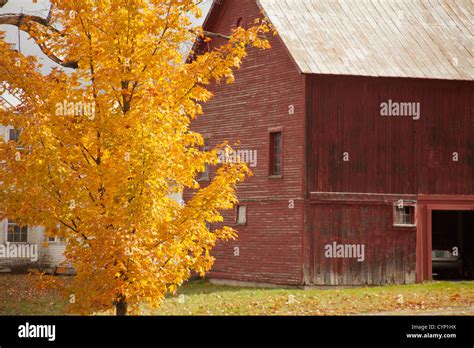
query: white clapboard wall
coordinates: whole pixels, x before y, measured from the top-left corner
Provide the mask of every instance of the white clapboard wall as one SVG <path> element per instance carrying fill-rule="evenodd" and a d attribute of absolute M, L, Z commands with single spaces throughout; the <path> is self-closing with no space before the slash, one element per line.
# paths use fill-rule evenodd
<path fill-rule="evenodd" d="M 58 266 L 65 261 L 64 253 L 66 245 L 58 240 L 49 242 L 43 227 L 29 226 L 28 228 L 27 243 L 38 245 L 39 257 L 39 262 L 41 266 L 52 267 Z M 8 223 L 6 219 L 4 220 L 0 220 L 0 244 L 5 244 L 7 240 Z M 9 134 L 12 127 L 0 125 L 0 136 L 4 141 L 9 141 Z"/>

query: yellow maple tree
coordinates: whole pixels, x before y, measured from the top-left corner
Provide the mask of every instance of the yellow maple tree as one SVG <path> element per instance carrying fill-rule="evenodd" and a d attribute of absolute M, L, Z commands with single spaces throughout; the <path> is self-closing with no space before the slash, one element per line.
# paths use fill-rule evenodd
<path fill-rule="evenodd" d="M 217 148 L 203 151 L 203 136 L 190 130 L 191 120 L 202 114 L 202 105 L 213 96 L 205 86 L 215 82 L 232 83 L 234 70 L 239 68 L 249 46 L 265 49 L 270 47 L 264 37 L 270 29 L 265 20 L 257 20 L 252 27 L 234 29 L 218 47 L 187 61 L 189 52 L 183 49 L 186 43 L 208 40 L 213 34 L 193 25 L 191 17 L 201 17 L 200 0 L 52 0 L 48 18 L 12 14 L 0 16 L 0 24 L 12 24 L 29 33 L 46 55 L 61 66 L 44 75 L 37 60 L 13 50 L 0 35 L 0 93 L 14 94 L 21 102 L 14 107 L 0 108 L 0 124 L 9 125 L 20 131 L 19 143 L 0 141 L 0 158 L 4 160 L 0 167 L 0 219 L 9 218 L 24 224 L 45 226 L 48 234 L 67 238 L 66 258 L 73 264 L 77 274 L 66 290 L 76 298 L 70 308 L 77 313 L 88 314 L 116 307 L 117 314 L 138 313 L 141 302 L 158 307 L 168 292 L 174 292 L 194 271 L 202 275 L 212 267 L 213 259 L 210 253 L 217 241 L 236 237 L 235 231 L 228 226 L 211 232 L 206 224 L 223 221 L 220 211 L 232 208 L 237 201 L 235 187 L 249 172 L 244 164 L 228 163 L 219 167 L 209 186 L 201 187 L 195 178 L 209 165 L 218 165 Z M 185 203 L 171 197 L 187 188 L 195 189 L 194 197 Z"/>

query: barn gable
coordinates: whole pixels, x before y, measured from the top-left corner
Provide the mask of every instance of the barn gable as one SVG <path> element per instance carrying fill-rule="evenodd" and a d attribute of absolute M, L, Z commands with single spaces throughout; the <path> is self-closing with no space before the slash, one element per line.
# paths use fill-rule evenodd
<path fill-rule="evenodd" d="M 203 29 L 212 40 L 213 44 L 209 43 L 207 44 L 217 46 L 226 40 L 221 36 L 230 35 L 232 29 L 236 28 L 239 20 L 242 19 L 244 25 L 251 25 L 256 18 L 265 18 L 265 12 L 260 4 L 258 0 L 245 1 L 227 0 L 214 0 L 202 25 Z M 281 56 L 281 60 L 289 60 L 293 63 L 296 74 L 302 72 L 287 46 L 282 39 L 280 35 L 276 35 L 276 40 L 269 41 L 276 41 L 276 48 L 274 43 L 271 48 L 282 52 L 285 57 Z M 203 42 L 199 40 L 194 45 L 193 49 L 198 55 L 201 50 L 206 49 Z M 229 17 L 233 17 L 235 21 L 229 25 Z M 244 17 L 236 17 L 235 13 L 244 14 Z M 238 11 L 234 11 L 237 3 Z"/>
<path fill-rule="evenodd" d="M 303 165 L 305 101 L 305 76 L 299 73 L 297 67 L 278 36 L 269 35 L 270 50 L 250 48 L 241 68 L 235 71 L 235 82 L 231 84 L 212 84 L 208 86 L 214 97 L 203 105 L 203 116 L 192 121 L 192 129 L 202 133 L 210 148 L 227 141 L 235 150 L 255 154 L 253 163 L 248 163 L 253 175 L 238 185 L 239 205 L 246 208 L 247 219 L 245 224 L 236 225 L 236 210 L 223 211 L 224 224 L 213 223 L 211 228 L 216 229 L 225 226 L 234 226 L 239 232 L 238 239 L 218 244 L 213 251 L 216 261 L 208 277 L 215 279 L 226 279 L 264 283 L 302 284 L 302 237 L 304 208 L 302 183 Z M 216 2 L 204 26 L 205 30 L 221 34 L 229 34 L 239 21 L 247 25 L 263 15 L 255 0 L 226 0 Z M 270 140 L 273 133 L 280 133 L 283 139 L 282 146 L 284 156 L 281 176 L 270 176 L 270 162 L 269 158 Z M 210 50 L 224 42 L 222 38 L 215 37 L 208 43 Z M 209 178 L 215 177 L 216 167 L 210 166 Z M 185 200 L 193 194 L 189 191 L 184 196 Z M 276 211 L 283 212 L 280 216 L 274 215 Z M 203 180 L 200 185 L 208 184 Z"/>

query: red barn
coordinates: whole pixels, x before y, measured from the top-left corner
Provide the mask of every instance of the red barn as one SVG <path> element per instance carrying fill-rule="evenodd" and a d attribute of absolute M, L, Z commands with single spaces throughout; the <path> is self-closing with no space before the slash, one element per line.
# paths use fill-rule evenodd
<path fill-rule="evenodd" d="M 249 163 L 254 175 L 238 187 L 240 205 L 232 212 L 225 212 L 226 225 L 236 226 L 240 236 L 237 240 L 217 245 L 214 254 L 217 259 L 209 278 L 237 281 L 295 285 L 345 285 L 409 283 L 431 279 L 434 264 L 458 270 L 460 276 L 472 273 L 474 261 L 474 120 L 472 112 L 473 88 L 473 65 L 469 0 L 358 1 L 346 0 L 216 0 L 204 24 L 205 30 L 226 35 L 238 25 L 248 25 L 264 14 L 278 31 L 278 35 L 270 39 L 272 48 L 263 52 L 252 48 L 233 85 L 211 86 L 215 96 L 205 107 L 205 115 L 193 122 L 193 128 L 203 134 L 211 146 L 227 141 L 238 142 L 239 156 Z M 219 45 L 223 39 L 216 37 L 209 45 Z"/>

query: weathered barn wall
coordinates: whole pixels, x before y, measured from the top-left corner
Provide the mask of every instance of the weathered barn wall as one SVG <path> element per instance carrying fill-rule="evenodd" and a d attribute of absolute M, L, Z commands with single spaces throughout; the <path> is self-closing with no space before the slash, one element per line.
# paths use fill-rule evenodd
<path fill-rule="evenodd" d="M 320 284 L 348 285 L 365 284 L 407 283 L 416 281 L 417 251 L 417 237 L 423 217 L 421 210 L 417 210 L 419 220 L 416 228 L 394 227 L 393 206 L 400 200 L 416 201 L 419 194 L 434 195 L 472 195 L 474 188 L 474 120 L 470 106 L 473 95 L 472 82 L 332 76 L 310 76 L 308 84 L 308 94 L 311 98 L 311 112 L 308 121 L 311 132 L 308 156 L 308 189 L 312 192 L 309 212 L 310 230 L 307 236 L 306 261 L 310 270 L 305 281 Z M 349 259 L 326 259 L 322 253 L 324 245 L 334 242 L 350 244 L 365 244 L 367 259 L 362 263 Z M 381 116 L 381 103 L 389 101 L 397 102 L 411 102 L 420 103 L 420 118 L 416 120 L 407 116 Z M 455 151 L 458 155 L 458 161 L 452 161 Z"/>
<path fill-rule="evenodd" d="M 305 100 L 304 89 L 304 77 L 299 74 L 278 37 L 270 35 L 272 49 L 265 51 L 251 49 L 242 67 L 235 75 L 235 84 L 212 86 L 215 97 L 204 107 L 204 115 L 193 122 L 192 128 L 210 136 L 209 141 L 211 147 L 227 140 L 230 144 L 241 142 L 237 149 L 257 151 L 257 166 L 251 169 L 254 175 L 238 186 L 238 194 L 241 204 L 247 205 L 247 226 L 236 226 L 239 233 L 238 240 L 219 244 L 213 253 L 217 260 L 209 277 L 287 284 L 302 283 L 302 267 L 303 189 L 302 184 Z M 241 17 L 245 25 L 261 15 L 255 0 L 224 1 L 205 29 L 214 32 L 228 34 Z M 269 179 L 269 128 L 281 127 L 283 134 L 283 179 Z M 225 212 L 226 225 L 235 226 L 235 211 Z M 289 200 L 295 200 L 295 209 L 289 209 Z M 295 114 L 289 115 L 289 105 L 294 105 Z M 237 246 L 239 251 L 239 256 L 234 255 Z M 219 43 L 216 39 L 210 47 Z M 211 179 L 214 174 L 214 168 L 211 172 Z M 220 227 L 214 224 L 212 228 Z"/>
<path fill-rule="evenodd" d="M 237 240 L 225 242 L 218 245 L 213 254 L 217 259 L 209 277 L 213 278 L 265 283 L 288 284 L 302 284 L 301 233 L 302 202 L 296 202 L 295 209 L 291 210 L 291 214 L 287 214 L 288 208 L 287 200 L 279 200 L 274 201 L 264 200 L 257 202 L 242 201 L 243 204 L 247 204 L 247 226 L 236 226 L 239 235 Z M 233 227 L 234 212 L 225 214 L 226 219 Z"/>
<path fill-rule="evenodd" d="M 398 283 L 398 284 L 413 283 L 416 279 L 416 228 L 393 227 L 393 203 L 390 201 L 396 197 L 374 197 L 369 201 L 361 202 L 358 197 L 353 197 L 340 199 L 326 194 L 324 198 L 315 196 L 311 204 L 310 219 L 313 235 L 313 273 L 308 281 L 317 285 L 360 285 L 364 284 L 379 285 Z M 357 258 L 328 258 L 325 254 L 325 247 L 335 242 L 339 245 L 364 245 L 363 261 L 359 262 Z"/>
<path fill-rule="evenodd" d="M 311 173 L 310 192 L 338 192 L 452 194 L 465 195 L 474 193 L 474 121 L 471 104 L 474 97 L 473 82 L 337 76 L 311 76 L 313 113 L 312 118 L 312 155 L 309 169 Z M 420 102 L 421 113 L 419 121 L 408 117 L 382 117 L 380 104 L 389 100 L 396 102 Z M 453 152 L 460 154 L 458 162 L 453 161 Z M 344 162 L 343 155 L 347 151 L 350 161 Z"/>
<path fill-rule="evenodd" d="M 205 115 L 193 122 L 193 128 L 208 136 L 211 146 L 225 141 L 240 142 L 238 149 L 258 151 L 257 166 L 251 170 L 256 174 L 238 187 L 240 203 L 248 206 L 246 226 L 237 226 L 239 240 L 219 244 L 215 250 L 216 263 L 209 277 L 286 284 L 351 285 L 368 284 L 413 283 L 420 268 L 429 268 L 430 246 L 421 243 L 420 235 L 428 236 L 425 210 L 417 207 L 418 227 L 393 227 L 394 203 L 401 199 L 415 202 L 420 195 L 472 195 L 474 191 L 474 123 L 471 106 L 473 95 L 472 82 L 401 78 L 367 77 L 332 75 L 301 75 L 279 36 L 271 38 L 272 50 L 263 52 L 252 49 L 241 70 L 236 72 L 236 84 L 213 86 L 214 99 L 205 106 Z M 254 0 L 227 0 L 216 6 L 205 27 L 209 31 L 226 34 L 241 20 L 245 26 L 261 13 Z M 269 131 L 276 128 L 283 130 L 283 179 L 268 179 Z M 365 248 L 365 262 L 341 258 L 329 259 L 323 255 L 324 246 L 332 243 L 363 244 Z M 404 103 L 419 103 L 421 117 L 417 121 L 408 116 L 381 116 L 381 103 L 390 101 Z M 235 211 L 225 212 L 226 225 L 235 225 Z M 298 22 L 286 21 L 285 25 L 292 28 Z M 287 113 L 291 104 L 295 110 L 294 116 Z M 223 41 L 214 38 L 211 48 Z M 288 208 L 291 199 L 296 203 L 293 209 Z M 420 256 L 427 265 L 421 266 Z"/>

